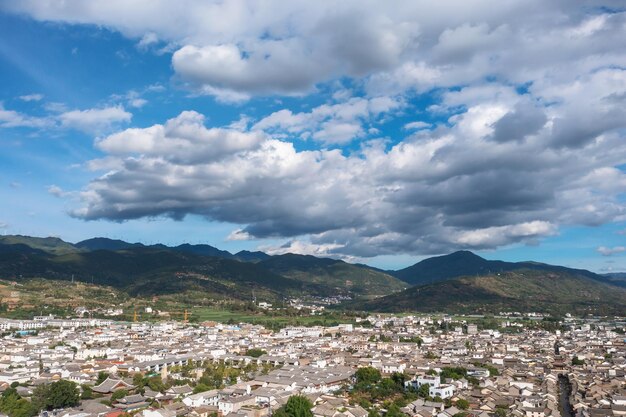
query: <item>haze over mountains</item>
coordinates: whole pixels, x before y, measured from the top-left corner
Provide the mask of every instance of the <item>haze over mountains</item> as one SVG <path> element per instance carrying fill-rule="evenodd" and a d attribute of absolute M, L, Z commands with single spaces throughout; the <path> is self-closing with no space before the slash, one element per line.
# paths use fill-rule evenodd
<path fill-rule="evenodd" d="M 626 281 L 621 274 L 601 275 L 589 271 L 531 262 L 508 262 L 487 260 L 467 251 L 430 258 L 398 271 L 384 271 L 364 265 L 348 263 L 340 260 L 293 254 L 271 256 L 265 253 L 244 251 L 235 254 L 207 245 L 185 244 L 173 247 L 132 243 L 104 238 L 95 238 L 72 244 L 57 238 L 40 238 L 24 236 L 0 236 L 0 278 L 14 280 L 37 278 L 80 281 L 115 287 L 133 296 L 149 296 L 167 294 L 188 294 L 190 302 L 202 298 L 242 301 L 249 300 L 254 296 L 272 301 L 286 297 L 307 295 L 316 296 L 346 295 L 354 299 L 345 308 L 381 311 L 439 311 L 488 312 L 509 310 L 596 313 L 617 313 L 626 311 Z"/>

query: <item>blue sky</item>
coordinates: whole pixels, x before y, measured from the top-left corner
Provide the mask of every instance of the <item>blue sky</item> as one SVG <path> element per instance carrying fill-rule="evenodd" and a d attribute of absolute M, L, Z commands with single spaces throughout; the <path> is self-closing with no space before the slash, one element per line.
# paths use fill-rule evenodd
<path fill-rule="evenodd" d="M 154 244 L 207 243 L 230 251 L 262 249 L 271 253 L 294 252 L 336 257 L 386 268 L 400 268 L 429 256 L 466 248 L 491 259 L 534 260 L 602 271 L 626 271 L 626 209 L 624 205 L 626 150 L 626 52 L 623 47 L 626 15 L 617 2 L 550 3 L 514 1 L 495 6 L 482 1 L 444 2 L 436 6 L 420 1 L 399 2 L 393 10 L 380 2 L 345 2 L 339 6 L 315 2 L 256 2 L 241 0 L 230 4 L 188 1 L 177 4 L 156 1 L 146 10 L 141 3 L 0 1 L 0 234 L 53 235 L 74 242 L 97 235 Z"/>

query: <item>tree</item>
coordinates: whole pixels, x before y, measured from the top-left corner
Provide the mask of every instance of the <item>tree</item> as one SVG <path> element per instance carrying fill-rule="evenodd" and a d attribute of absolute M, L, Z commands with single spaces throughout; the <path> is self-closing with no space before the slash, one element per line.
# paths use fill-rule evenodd
<path fill-rule="evenodd" d="M 50 384 L 38 386 L 33 392 L 32 403 L 39 411 L 43 409 L 50 410 L 71 407 L 79 404 L 80 394 L 78 386 L 74 382 L 63 380 L 61 380 Z"/>
<path fill-rule="evenodd" d="M 404 415 L 400 410 L 400 408 L 395 404 L 391 404 L 388 408 L 387 412 L 385 416 L 386 417 L 403 417 Z"/>
<path fill-rule="evenodd" d="M 301 395 L 295 395 L 290 397 L 284 407 L 284 410 L 289 417 L 313 417 L 313 413 L 310 411 L 313 406 L 310 400 L 306 397 Z"/>
<path fill-rule="evenodd" d="M 254 349 L 248 349 L 247 351 L 247 355 L 252 357 L 257 358 L 267 353 L 265 350 L 257 348 L 252 348 Z"/>
<path fill-rule="evenodd" d="M 374 408 L 371 408 L 368 413 L 368 417 L 380 417 L 380 413 Z"/>
<path fill-rule="evenodd" d="M 456 403 L 456 407 L 462 410 L 466 410 L 468 409 L 470 404 L 469 403 L 467 400 L 463 399 L 459 399 Z"/>
<path fill-rule="evenodd" d="M 381 380 L 381 375 L 380 371 L 372 367 L 364 367 L 358 369 L 355 375 L 356 376 L 357 384 L 373 384 Z"/>
<path fill-rule="evenodd" d="M 114 402 L 127 396 L 128 395 L 128 391 L 124 389 L 121 389 L 114 392 L 111 397 L 111 401 Z"/>
<path fill-rule="evenodd" d="M 495 411 L 495 415 L 498 417 L 506 417 L 507 415 L 507 411 L 506 409 L 501 407 L 497 407 Z"/>
<path fill-rule="evenodd" d="M 418 388 L 418 392 L 417 393 L 419 397 L 424 398 L 429 398 L 430 396 L 430 385 L 428 384 L 423 384 Z"/>
<path fill-rule="evenodd" d="M 202 392 L 208 391 L 212 388 L 204 384 L 200 383 L 194 387 L 193 393 L 196 394 Z"/>
<path fill-rule="evenodd" d="M 81 386 L 82 391 L 81 395 L 81 399 L 93 399 L 94 397 L 93 392 L 90 386 L 84 384 L 82 385 Z"/>
<path fill-rule="evenodd" d="M 109 375 L 107 372 L 101 371 L 98 373 L 98 377 L 96 382 L 95 385 L 99 385 L 106 380 L 109 376 Z"/>
<path fill-rule="evenodd" d="M 36 415 L 38 411 L 31 403 L 24 399 L 19 395 L 14 387 L 10 387 L 1 394 L 0 399 L 0 411 L 12 417 L 31 417 Z"/>

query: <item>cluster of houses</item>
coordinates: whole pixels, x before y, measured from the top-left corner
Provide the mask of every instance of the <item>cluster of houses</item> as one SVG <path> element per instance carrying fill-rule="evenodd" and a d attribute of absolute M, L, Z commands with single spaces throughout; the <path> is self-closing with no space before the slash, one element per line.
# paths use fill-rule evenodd
<path fill-rule="evenodd" d="M 125 323 L 106 321 L 84 324 L 87 319 L 69 320 L 61 326 L 43 326 L 36 334 L 12 333 L 0 339 L 0 391 L 18 383 L 17 392 L 27 399 L 35 386 L 65 379 L 90 388 L 99 398 L 84 400 L 75 408 L 58 411 L 58 417 L 116 417 L 123 413 L 139 414 L 143 417 L 213 417 L 268 417 L 294 394 L 306 395 L 313 405 L 312 412 L 315 417 L 367 417 L 368 411 L 354 402 L 346 392 L 354 382 L 355 372 L 362 367 L 375 367 L 385 376 L 403 372 L 407 390 L 428 386 L 428 397 L 416 399 L 399 410 L 410 417 L 504 417 L 587 417 L 626 416 L 626 346 L 623 334 L 624 323 L 615 320 L 587 322 L 569 319 L 570 330 L 553 333 L 541 330 L 519 329 L 519 323 L 505 322 L 500 330 L 484 330 L 471 323 L 450 328 L 443 325 L 446 318 L 373 316 L 362 322 L 331 327 L 290 327 L 276 332 L 251 324 L 228 325 L 211 322 L 195 325 L 169 322 L 155 323 Z M 207 363 L 222 363 L 232 367 L 258 365 L 220 389 L 200 390 L 194 389 Z M 170 381 L 182 381 L 160 392 L 133 384 L 133 376 L 139 373 Z M 447 368 L 465 369 L 465 376 L 454 379 L 439 376 Z M 264 355 L 252 357 L 246 354 L 251 349 L 266 351 Z M 386 411 L 383 404 L 373 404 L 382 415 Z M 182 366 L 192 370 L 183 376 L 180 371 Z M 122 398 L 113 394 L 120 390 L 126 391 Z M 97 378 L 103 373 L 110 375 L 103 381 Z"/>

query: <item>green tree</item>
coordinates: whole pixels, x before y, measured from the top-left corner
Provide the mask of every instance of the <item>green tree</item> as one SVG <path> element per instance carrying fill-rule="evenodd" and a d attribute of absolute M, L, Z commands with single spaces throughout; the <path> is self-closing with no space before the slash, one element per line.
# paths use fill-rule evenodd
<path fill-rule="evenodd" d="M 81 386 L 82 391 L 81 395 L 81 399 L 93 399 L 94 397 L 93 392 L 90 386 L 84 384 L 82 385 Z"/>
<path fill-rule="evenodd" d="M 95 384 L 98 385 L 105 381 L 109 376 L 109 375 L 107 372 L 101 371 L 98 373 L 98 377 L 97 380 Z"/>
<path fill-rule="evenodd" d="M 267 353 L 266 351 L 262 349 L 258 349 L 254 348 L 255 349 L 248 349 L 248 353 L 247 351 L 248 356 L 252 356 L 254 358 L 258 358 L 259 356 L 266 355 Z"/>
<path fill-rule="evenodd" d="M 356 372 L 355 376 L 358 384 L 372 384 L 376 383 L 381 380 L 381 375 L 380 371 L 372 367 L 362 367 L 364 368 L 359 368 Z"/>
<path fill-rule="evenodd" d="M 33 391 L 32 404 L 39 410 L 45 409 L 48 410 L 71 407 L 79 404 L 80 395 L 80 391 L 77 385 L 73 382 L 64 380 L 62 380 L 46 385 L 40 385 Z"/>
<path fill-rule="evenodd" d="M 193 392 L 194 394 L 202 392 L 209 391 L 211 388 L 205 384 L 199 383 L 194 388 Z"/>
<path fill-rule="evenodd" d="M 417 393 L 419 397 L 424 398 L 429 398 L 430 396 L 430 385 L 428 384 L 422 384 L 418 389 Z"/>
<path fill-rule="evenodd" d="M 401 417 L 406 416 L 401 412 L 399 407 L 395 404 L 391 404 L 388 408 L 387 412 L 385 416 L 386 417 Z"/>
<path fill-rule="evenodd" d="M 284 407 L 284 410 L 289 417 L 313 417 L 313 413 L 311 412 L 311 408 L 313 408 L 313 404 L 311 402 L 307 397 L 300 395 L 295 395 L 290 397 Z"/>
<path fill-rule="evenodd" d="M 127 396 L 128 395 L 128 391 L 124 389 L 122 389 L 115 391 L 111 396 L 111 401 L 114 402 Z"/>
<path fill-rule="evenodd" d="M 11 417 L 31 417 L 37 414 L 38 410 L 29 402 L 21 397 L 16 391 L 15 387 L 11 387 L 5 390 L 0 398 L 0 410 Z"/>
<path fill-rule="evenodd" d="M 368 413 L 368 417 L 380 417 L 380 413 L 374 408 L 371 408 Z"/>
<path fill-rule="evenodd" d="M 507 411 L 506 409 L 501 407 L 497 407 L 495 411 L 495 415 L 498 417 L 506 417 L 507 415 Z"/>
<path fill-rule="evenodd" d="M 467 400 L 463 399 L 459 399 L 456 403 L 456 407 L 462 410 L 466 410 L 468 409 L 470 404 L 469 403 Z"/>

